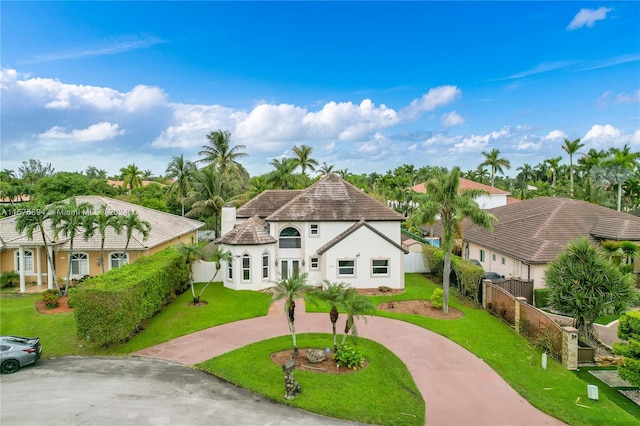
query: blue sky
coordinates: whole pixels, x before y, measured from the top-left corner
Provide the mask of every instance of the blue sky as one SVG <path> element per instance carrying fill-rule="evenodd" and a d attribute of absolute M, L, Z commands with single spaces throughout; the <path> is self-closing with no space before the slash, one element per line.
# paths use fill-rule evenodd
<path fill-rule="evenodd" d="M 241 160 L 252 176 L 270 171 L 270 159 L 292 156 L 293 145 L 310 145 L 315 159 L 355 173 L 385 172 L 400 165 L 461 167 L 463 171 L 476 168 L 483 160 L 482 152 L 497 148 L 513 166 L 506 174 L 513 176 L 524 162 L 533 166 L 547 158 L 566 155 L 561 148 L 564 138 L 581 138 L 587 145 L 582 151 L 627 145 L 640 151 L 640 3 L 636 2 L 252 2 L 1 2 L 1 167 L 16 170 L 22 161 L 33 158 L 52 163 L 56 170 L 81 171 L 91 164 L 112 174 L 131 163 L 160 175 L 175 154 L 195 161 L 209 131 L 226 128 L 232 132 L 232 143 L 245 145 L 250 157 Z"/>

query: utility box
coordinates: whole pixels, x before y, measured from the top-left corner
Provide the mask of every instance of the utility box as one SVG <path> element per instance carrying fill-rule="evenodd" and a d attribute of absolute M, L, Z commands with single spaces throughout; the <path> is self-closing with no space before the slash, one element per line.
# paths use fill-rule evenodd
<path fill-rule="evenodd" d="M 588 385 L 587 388 L 588 394 L 588 398 L 592 400 L 597 400 L 599 399 L 598 392 L 598 387 L 595 385 Z"/>

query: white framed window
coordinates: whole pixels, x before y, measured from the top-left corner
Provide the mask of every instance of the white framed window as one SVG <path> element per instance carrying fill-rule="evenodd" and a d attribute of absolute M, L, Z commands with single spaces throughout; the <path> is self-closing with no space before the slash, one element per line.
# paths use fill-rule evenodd
<path fill-rule="evenodd" d="M 262 278 L 264 279 L 268 279 L 269 277 L 269 254 L 270 253 L 266 252 L 262 254 Z"/>
<path fill-rule="evenodd" d="M 279 238 L 279 248 L 283 249 L 292 248 L 301 248 L 301 236 L 300 232 L 296 229 L 292 227 L 288 227 L 283 229 L 280 233 Z"/>
<path fill-rule="evenodd" d="M 251 260 L 249 254 L 244 254 L 242 257 L 242 280 L 245 281 L 250 281 L 251 277 L 250 271 L 251 269 Z"/>
<path fill-rule="evenodd" d="M 484 263 L 486 258 L 485 253 L 485 251 L 481 249 L 480 252 L 480 262 Z"/>
<path fill-rule="evenodd" d="M 83 277 L 81 276 L 88 275 L 89 271 L 88 266 L 88 255 L 85 253 L 74 253 L 71 257 L 71 275 Z"/>
<path fill-rule="evenodd" d="M 319 236 L 319 224 L 310 224 L 310 236 L 315 237 Z"/>
<path fill-rule="evenodd" d="M 34 274 L 34 254 L 32 250 L 24 250 L 25 274 Z M 15 266 L 14 270 L 17 272 L 20 272 L 20 251 L 16 249 L 15 254 Z"/>
<path fill-rule="evenodd" d="M 496 254 L 492 254 L 492 260 L 495 261 L 496 261 Z"/>
<path fill-rule="evenodd" d="M 311 257 L 310 260 L 310 269 L 313 270 L 319 270 L 320 268 L 320 261 L 319 257 Z"/>
<path fill-rule="evenodd" d="M 371 265 L 372 269 L 371 270 L 372 276 L 389 276 L 389 259 L 372 259 Z"/>
<path fill-rule="evenodd" d="M 128 253 L 120 252 L 116 252 L 114 253 L 110 253 L 109 256 L 109 269 L 113 269 L 121 267 L 129 263 L 128 257 Z"/>
<path fill-rule="evenodd" d="M 233 279 L 233 264 L 231 260 L 227 261 L 227 279 L 228 281 L 232 281 Z"/>
<path fill-rule="evenodd" d="M 349 276 L 354 277 L 356 272 L 355 265 L 355 259 L 344 259 L 342 260 L 338 260 L 338 276 L 342 277 Z"/>

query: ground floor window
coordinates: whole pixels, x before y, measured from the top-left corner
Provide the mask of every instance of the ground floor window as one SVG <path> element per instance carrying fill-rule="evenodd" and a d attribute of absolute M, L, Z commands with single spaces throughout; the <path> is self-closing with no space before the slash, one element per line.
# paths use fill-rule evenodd
<path fill-rule="evenodd" d="M 265 252 L 262 256 L 262 278 L 268 279 L 269 277 L 269 254 Z"/>
<path fill-rule="evenodd" d="M 373 259 L 372 262 L 372 275 L 375 276 L 388 276 L 389 274 L 389 260 L 387 259 Z"/>
<path fill-rule="evenodd" d="M 339 260 L 338 263 L 338 276 L 355 276 L 355 260 Z"/>
<path fill-rule="evenodd" d="M 34 254 L 32 250 L 24 250 L 24 256 L 25 270 L 24 272 L 28 274 L 34 272 Z M 15 266 L 14 270 L 18 272 L 20 271 L 20 251 L 16 249 L 15 256 Z"/>
<path fill-rule="evenodd" d="M 128 264 L 128 253 L 119 252 L 117 253 L 111 253 L 109 256 L 109 268 L 112 269 L 118 268 L 124 265 Z"/>
<path fill-rule="evenodd" d="M 88 255 L 84 253 L 74 253 L 71 257 L 71 275 L 81 276 L 88 275 L 89 272 L 88 267 Z"/>
<path fill-rule="evenodd" d="M 250 281 L 250 268 L 251 266 L 250 257 L 248 254 L 244 254 L 242 258 L 242 277 L 243 281 Z"/>

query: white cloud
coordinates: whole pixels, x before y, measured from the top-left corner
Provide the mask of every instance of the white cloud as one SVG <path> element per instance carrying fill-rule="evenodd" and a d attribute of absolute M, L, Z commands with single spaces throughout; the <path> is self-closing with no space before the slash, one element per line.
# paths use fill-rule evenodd
<path fill-rule="evenodd" d="M 42 140 L 63 140 L 71 142 L 89 142 L 102 141 L 112 139 L 117 136 L 127 133 L 124 129 L 119 129 L 119 125 L 106 122 L 102 122 L 90 126 L 85 129 L 74 129 L 69 132 L 63 127 L 59 126 L 55 126 L 37 136 Z"/>
<path fill-rule="evenodd" d="M 626 144 L 631 146 L 640 147 L 640 130 L 636 130 L 633 134 L 626 134 L 621 130 L 609 124 L 603 125 L 597 124 L 592 126 L 590 130 L 585 135 L 581 140 L 589 148 L 602 149 L 612 147 L 620 147 Z"/>
<path fill-rule="evenodd" d="M 543 137 L 543 140 L 548 141 L 564 140 L 567 136 L 563 131 L 559 130 L 553 130 Z"/>
<path fill-rule="evenodd" d="M 447 114 L 443 114 L 441 117 L 441 121 L 444 127 L 451 127 L 461 125 L 465 122 L 464 118 L 459 115 L 456 111 L 453 111 Z"/>
<path fill-rule="evenodd" d="M 409 119 L 417 118 L 422 112 L 431 111 L 439 107 L 448 105 L 453 102 L 462 95 L 462 91 L 457 86 L 447 85 L 430 89 L 429 91 L 420 98 L 413 100 L 408 107 L 405 108 L 400 111 L 403 116 Z"/>
<path fill-rule="evenodd" d="M 585 26 L 590 28 L 594 26 L 595 22 L 606 19 L 606 14 L 614 9 L 603 7 L 596 9 L 582 9 L 578 12 L 570 23 L 567 28 L 569 30 L 573 30 L 581 28 Z"/>
<path fill-rule="evenodd" d="M 517 73 L 503 79 L 518 79 L 530 76 L 548 72 L 568 67 L 574 63 L 573 61 L 556 61 L 554 62 L 545 62 L 541 64 L 537 65 L 531 69 Z M 511 88 L 518 88 L 518 85 L 514 84 Z"/>
<path fill-rule="evenodd" d="M 640 89 L 635 91 L 637 92 L 627 93 L 622 92 L 614 95 L 613 91 L 606 91 L 598 98 L 597 102 L 599 106 L 604 107 L 610 104 L 614 105 L 625 104 L 640 103 Z"/>

